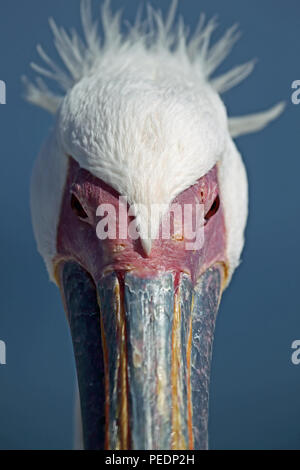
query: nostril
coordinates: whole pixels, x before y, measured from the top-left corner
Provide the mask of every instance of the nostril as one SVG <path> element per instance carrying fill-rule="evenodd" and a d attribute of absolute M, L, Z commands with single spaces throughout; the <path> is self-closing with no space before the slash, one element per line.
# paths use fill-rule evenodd
<path fill-rule="evenodd" d="M 88 217 L 88 216 L 82 205 L 77 197 L 73 194 L 72 193 L 71 202 L 71 206 L 72 210 L 76 215 L 78 217 L 82 219 L 87 219 Z"/>

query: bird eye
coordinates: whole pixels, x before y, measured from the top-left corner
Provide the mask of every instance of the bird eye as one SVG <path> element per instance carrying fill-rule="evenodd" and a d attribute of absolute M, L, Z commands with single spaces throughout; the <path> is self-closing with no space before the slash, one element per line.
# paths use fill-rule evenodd
<path fill-rule="evenodd" d="M 79 218 L 83 219 L 87 219 L 88 217 L 87 213 L 85 211 L 80 202 L 74 194 L 72 194 L 71 201 L 71 207 L 73 211 Z"/>
<path fill-rule="evenodd" d="M 205 216 L 205 222 L 207 223 L 211 217 L 213 217 L 217 212 L 220 206 L 220 200 L 219 195 L 217 195 L 211 207 Z"/>

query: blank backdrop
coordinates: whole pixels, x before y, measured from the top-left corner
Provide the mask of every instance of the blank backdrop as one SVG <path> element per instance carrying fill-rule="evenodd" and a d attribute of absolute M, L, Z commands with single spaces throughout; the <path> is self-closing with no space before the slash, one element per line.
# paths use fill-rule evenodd
<path fill-rule="evenodd" d="M 300 78 L 300 3 L 296 0 L 243 0 L 185 0 L 180 2 L 179 9 L 190 28 L 195 26 L 200 12 L 205 11 L 208 17 L 218 14 L 220 26 L 215 37 L 237 21 L 244 35 L 220 71 L 253 58 L 258 59 L 254 73 L 247 80 L 224 96 L 230 114 L 242 114 L 264 109 L 283 99 L 288 103 L 283 116 L 263 132 L 238 139 L 237 144 L 243 155 L 248 172 L 250 187 L 250 214 L 242 263 L 222 300 L 216 329 L 212 373 L 210 408 L 210 447 L 214 449 L 300 449 L 300 366 L 291 365 L 291 341 L 300 339 L 299 278 L 299 179 L 300 161 L 299 146 L 300 106 L 291 105 L 291 82 Z M 35 47 L 39 41 L 51 55 L 55 55 L 47 19 L 52 15 L 59 25 L 79 28 L 79 0 L 0 0 L 0 78 L 7 83 L 7 105 L 0 105 L 1 207 L 1 228 L 0 235 L 1 269 L 0 338 L 7 343 L 7 366 L 0 366 L 0 449 L 67 449 L 72 447 L 73 403 L 75 372 L 70 338 L 58 290 L 48 280 L 42 259 L 37 253 L 31 226 L 29 204 L 29 184 L 31 171 L 36 154 L 52 123 L 52 118 L 43 111 L 29 105 L 22 100 L 21 74 L 33 76 L 28 63 L 38 59 Z M 112 0 L 113 9 L 123 7 L 125 18 L 133 21 L 139 0 Z M 153 0 L 152 4 L 166 10 L 169 2 Z M 94 0 L 95 14 L 98 14 L 99 1 Z"/>

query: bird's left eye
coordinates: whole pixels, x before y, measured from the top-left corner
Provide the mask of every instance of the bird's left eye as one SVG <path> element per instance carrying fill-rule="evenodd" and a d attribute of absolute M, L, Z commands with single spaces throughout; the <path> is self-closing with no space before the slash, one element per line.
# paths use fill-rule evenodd
<path fill-rule="evenodd" d="M 205 223 L 207 223 L 210 219 L 212 217 L 216 214 L 220 206 L 220 200 L 219 195 L 217 195 L 212 205 L 207 213 L 206 212 L 205 219 Z"/>
<path fill-rule="evenodd" d="M 88 217 L 87 213 L 86 212 L 78 199 L 74 194 L 72 194 L 71 201 L 71 207 L 73 211 L 77 216 L 78 217 L 82 219 L 87 219 Z"/>

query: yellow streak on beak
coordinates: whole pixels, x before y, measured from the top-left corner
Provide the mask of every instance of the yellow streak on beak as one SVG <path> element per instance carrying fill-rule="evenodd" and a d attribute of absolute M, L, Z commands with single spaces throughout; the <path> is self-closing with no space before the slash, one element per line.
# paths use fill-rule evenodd
<path fill-rule="evenodd" d="M 109 450 L 109 409 L 110 400 L 109 395 L 109 372 L 108 365 L 109 361 L 108 356 L 108 352 L 105 335 L 104 330 L 103 322 L 101 312 L 100 314 L 101 333 L 102 341 L 103 354 L 104 360 L 105 382 L 105 450 Z M 99 298 L 98 299 L 98 305 L 100 305 Z"/>
<path fill-rule="evenodd" d="M 189 332 L 187 348 L 187 389 L 188 411 L 188 426 L 189 446 L 189 450 L 193 450 L 194 448 L 193 429 L 192 424 L 192 401 L 191 378 L 191 361 L 192 339 L 192 323 L 193 319 L 191 314 L 189 325 Z M 192 300 L 191 310 L 193 313 L 194 301 L 194 294 Z"/>
<path fill-rule="evenodd" d="M 125 314 L 124 309 L 124 304 L 120 290 L 119 283 L 117 283 L 115 287 L 115 297 L 117 305 L 116 313 L 120 353 L 119 358 L 119 375 L 118 379 L 119 385 L 119 398 L 118 403 L 120 404 L 118 409 L 119 431 L 118 447 L 117 450 L 126 450 L 130 449 L 129 422 L 128 397 L 128 387 L 127 364 L 126 339 Z"/>
<path fill-rule="evenodd" d="M 171 376 L 172 398 L 173 407 L 172 408 L 172 450 L 187 450 L 188 446 L 182 433 L 182 419 L 180 407 L 180 403 L 182 403 L 183 399 L 180 384 L 180 360 L 181 356 L 180 339 L 181 310 L 180 305 L 179 295 L 178 291 L 175 295 L 174 308 L 174 313 L 172 337 L 172 369 Z"/>
<path fill-rule="evenodd" d="M 104 354 L 105 376 L 105 389 L 106 431 L 105 450 L 129 450 L 130 446 L 129 420 L 128 401 L 128 387 L 127 364 L 126 341 L 125 314 L 119 286 L 117 282 L 114 291 L 114 299 L 116 307 L 115 312 L 116 316 L 117 336 L 118 362 L 117 366 L 118 372 L 117 384 L 118 389 L 117 430 L 117 440 L 115 448 L 111 449 L 111 443 L 110 428 L 109 424 L 110 420 L 110 411 L 109 372 L 109 361 L 107 344 L 104 329 L 102 315 L 101 316 L 101 321 L 102 343 Z M 101 306 L 99 296 L 98 299 L 101 313 Z"/>

